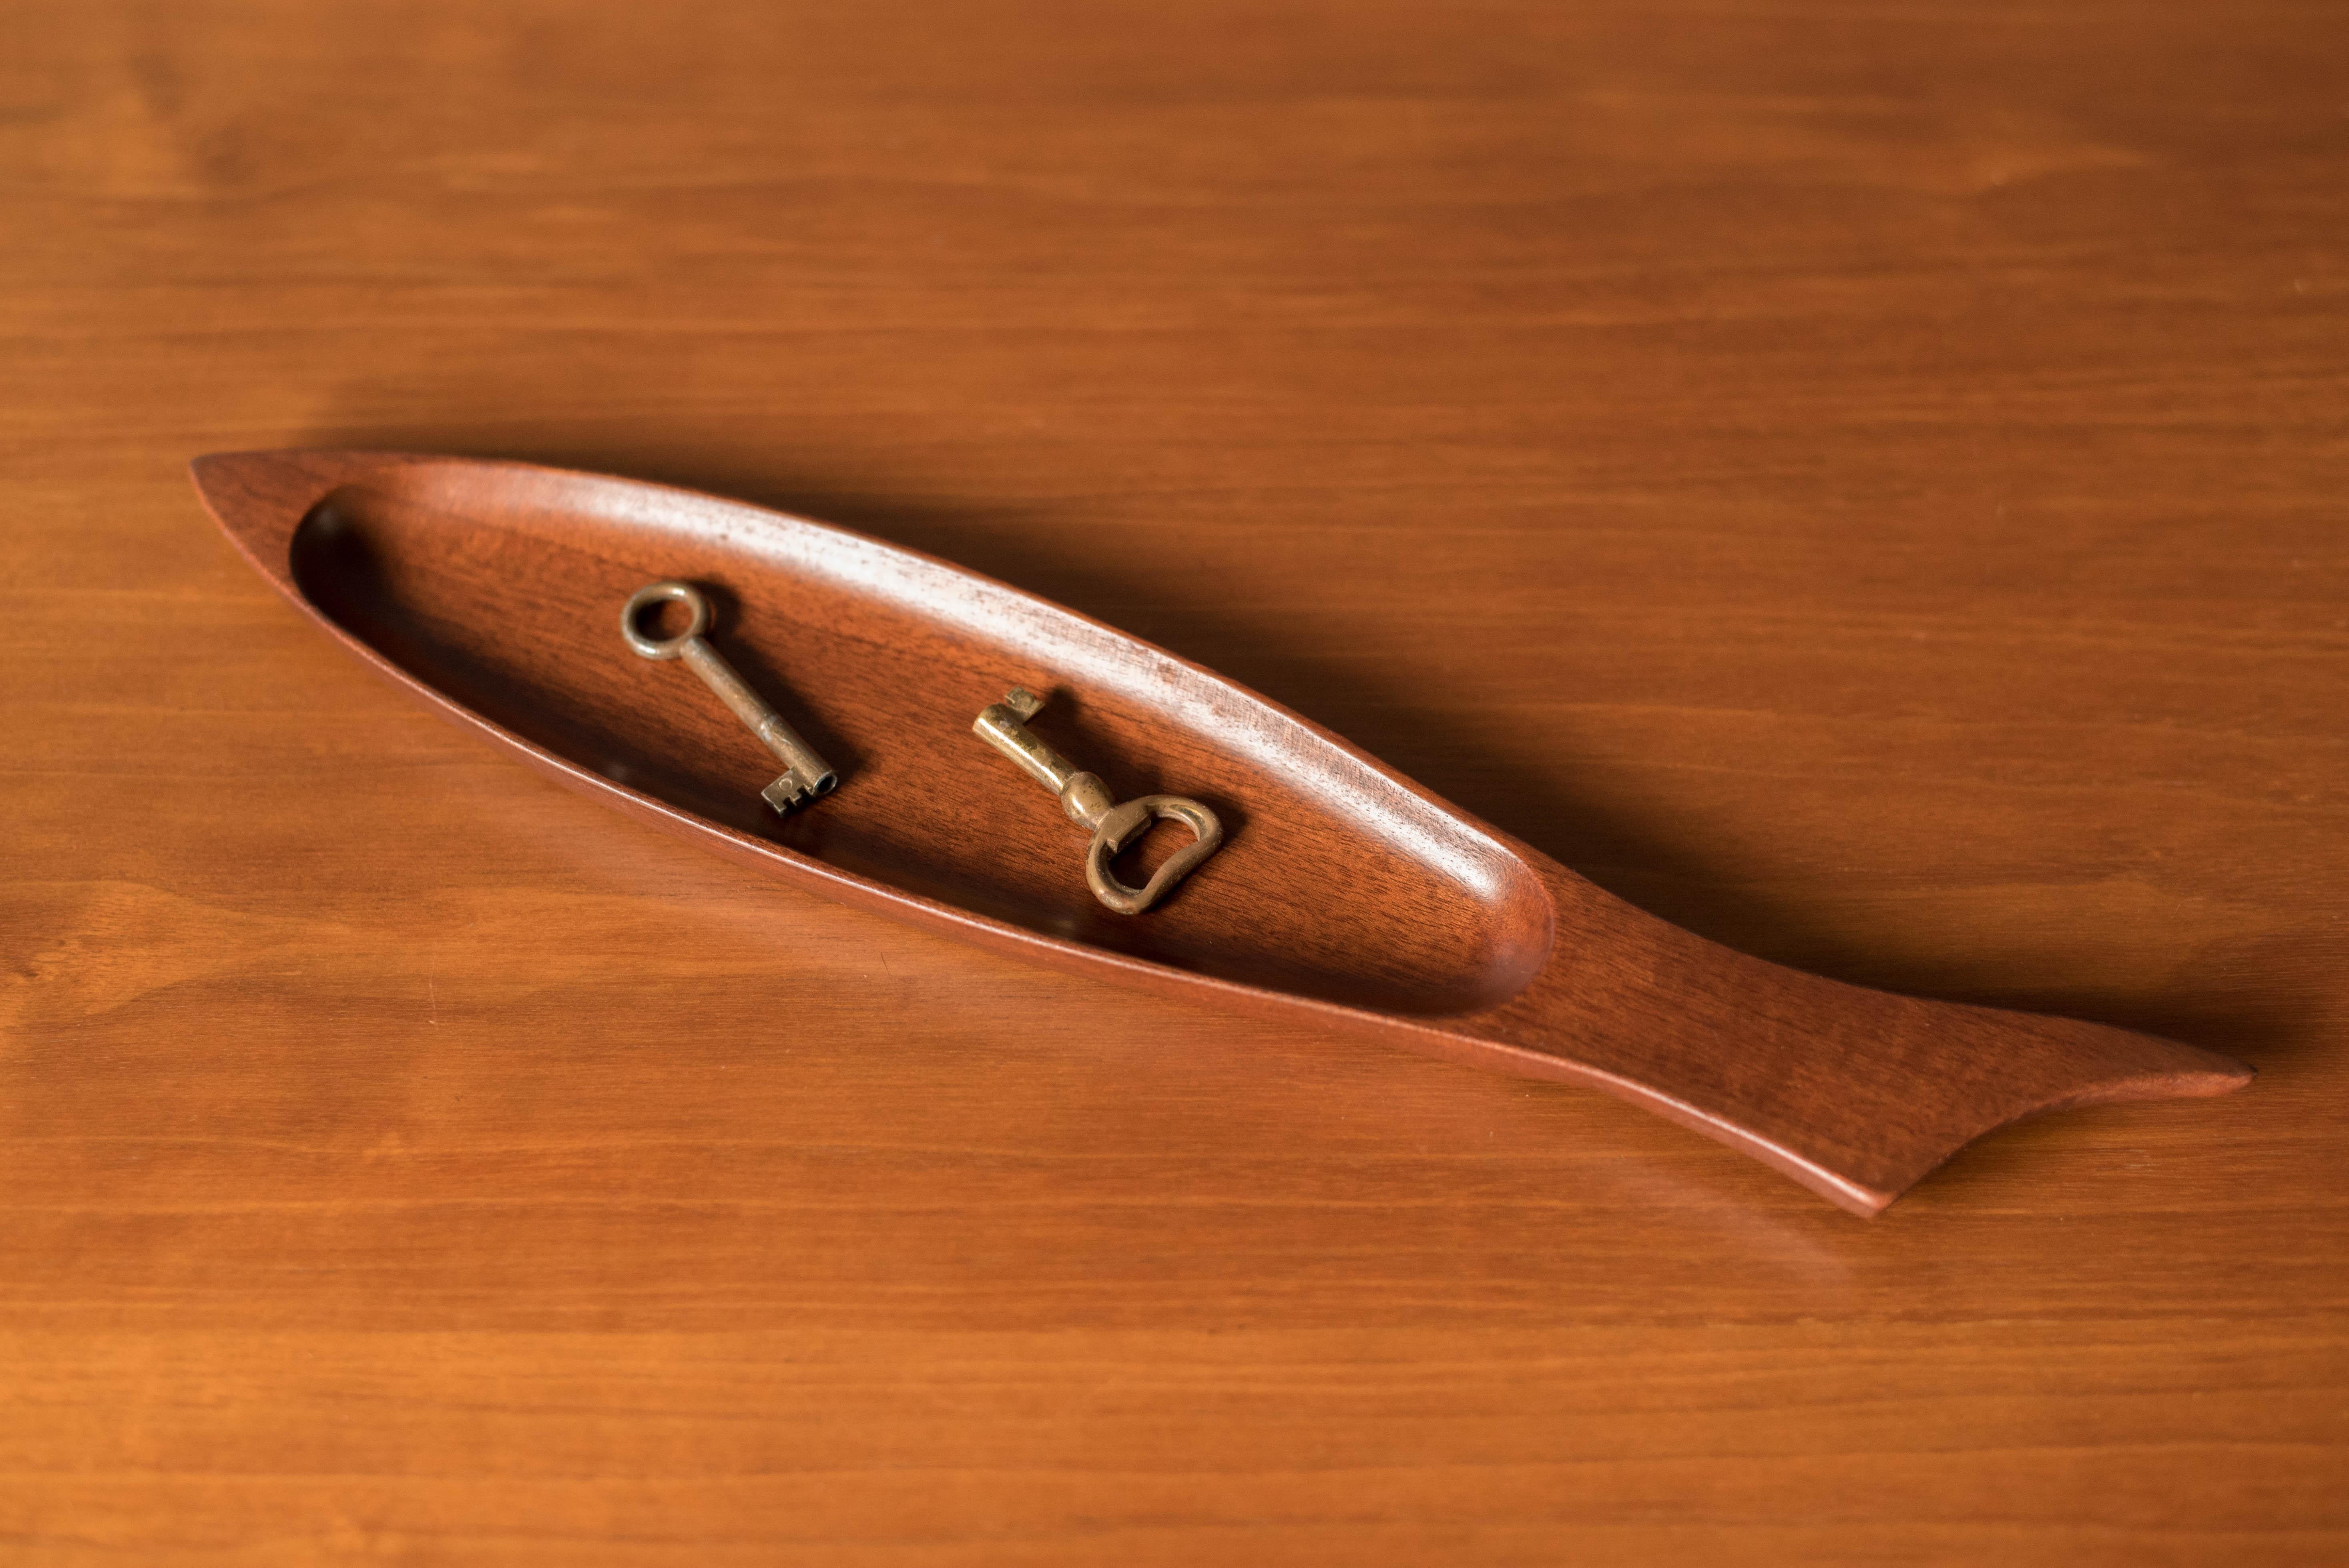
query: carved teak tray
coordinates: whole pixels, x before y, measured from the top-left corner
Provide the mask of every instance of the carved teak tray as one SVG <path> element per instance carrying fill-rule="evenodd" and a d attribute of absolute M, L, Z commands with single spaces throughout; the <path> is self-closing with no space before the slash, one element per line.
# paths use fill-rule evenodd
<path fill-rule="evenodd" d="M 1793 971 L 1721 947 L 1642 913 L 1415 785 L 1316 725 L 1195 665 L 999 583 L 857 533 L 677 489 L 518 464 L 344 450 L 212 455 L 192 465 L 203 501 L 258 571 L 365 663 L 439 711 L 599 800 L 817 892 L 920 922 L 1014 955 L 1326 1027 L 1372 1035 L 1520 1075 L 1594 1085 L 1744 1150 L 1854 1212 L 1873 1214 L 1975 1136 L 2033 1113 L 2092 1102 L 2223 1093 L 2251 1076 L 2232 1058 L 2111 1026 L 1881 994 Z M 1083 841 L 1055 803 L 972 737 L 972 717 L 1014 685 L 1053 695 L 1037 730 L 1124 797 L 1161 789 L 1200 798 L 1222 818 L 1229 841 L 1157 910 L 1125 917 L 1096 903 L 1081 875 Z M 641 661 L 618 636 L 617 611 L 634 590 L 661 578 L 698 584 L 717 608 L 715 645 L 840 771 L 837 793 L 780 818 L 759 797 L 777 766 L 744 727 L 677 667 Z"/>

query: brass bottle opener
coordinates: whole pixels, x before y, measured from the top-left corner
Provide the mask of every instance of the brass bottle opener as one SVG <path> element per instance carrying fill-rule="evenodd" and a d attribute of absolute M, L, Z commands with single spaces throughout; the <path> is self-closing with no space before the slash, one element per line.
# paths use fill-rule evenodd
<path fill-rule="evenodd" d="M 1059 798 L 1070 820 L 1093 831 L 1085 863 L 1086 881 L 1101 903 L 1116 913 L 1133 914 L 1144 912 L 1220 847 L 1224 832 L 1215 812 L 1199 801 L 1173 795 L 1149 795 L 1119 805 L 1098 776 L 1081 770 L 1029 731 L 1026 724 L 1042 708 L 1042 699 L 1025 688 L 1014 688 L 1002 702 L 982 709 L 972 730 Z M 1170 856 L 1140 890 L 1119 882 L 1111 872 L 1112 861 L 1154 820 L 1175 820 L 1191 829 L 1195 841 Z"/>
<path fill-rule="evenodd" d="M 761 791 L 763 799 L 780 814 L 833 790 L 838 779 L 828 764 L 748 686 L 706 638 L 712 619 L 707 598 L 687 583 L 669 581 L 649 584 L 630 596 L 621 615 L 621 630 L 631 649 L 649 660 L 681 658 L 788 768 Z M 638 617 L 645 609 L 666 600 L 686 604 L 690 617 L 686 632 L 667 639 L 647 638 L 638 627 Z"/>

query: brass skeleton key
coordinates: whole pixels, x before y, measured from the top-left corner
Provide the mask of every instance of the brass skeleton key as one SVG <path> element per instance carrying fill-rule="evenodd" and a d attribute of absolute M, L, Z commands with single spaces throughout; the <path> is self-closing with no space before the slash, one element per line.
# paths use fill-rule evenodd
<path fill-rule="evenodd" d="M 669 581 L 647 585 L 629 597 L 620 619 L 623 634 L 630 647 L 648 660 L 681 658 L 788 768 L 761 791 L 762 798 L 780 814 L 831 791 L 838 782 L 835 773 L 808 744 L 751 689 L 705 638 L 712 619 L 707 598 L 687 583 Z M 691 618 L 685 633 L 664 640 L 644 636 L 637 617 L 652 605 L 665 601 L 685 603 Z"/>
<path fill-rule="evenodd" d="M 1086 881 L 1101 903 L 1113 911 L 1133 915 L 1148 910 L 1181 880 L 1219 849 L 1224 833 L 1215 812 L 1195 799 L 1170 795 L 1150 795 L 1118 805 L 1100 778 L 1077 768 L 1027 729 L 1027 723 L 1042 708 L 1042 700 L 1025 688 L 1015 688 L 1001 702 L 984 708 L 973 725 L 973 731 L 1059 797 L 1069 819 L 1093 831 L 1085 863 Z M 1114 858 L 1155 819 L 1177 820 L 1191 830 L 1195 841 L 1168 858 L 1140 890 L 1119 882 L 1109 869 Z"/>

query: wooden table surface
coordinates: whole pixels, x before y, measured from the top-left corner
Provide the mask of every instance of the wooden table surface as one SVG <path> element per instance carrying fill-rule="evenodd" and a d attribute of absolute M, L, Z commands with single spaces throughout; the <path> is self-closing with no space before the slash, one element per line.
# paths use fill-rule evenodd
<path fill-rule="evenodd" d="M 2349 1541 L 2349 36 L 2333 4 L 1593 4 L 380 5 L 18 0 L 0 75 L 0 1560 L 14 1563 L 2341 1563 Z M 303 443 L 513 455 L 700 487 L 849 523 L 996 574 L 1170 646 L 1285 701 L 1631 900 L 1713 938 L 1847 980 L 2122 1022 L 2244 1057 L 2263 1075 L 2241 1095 L 2056 1115 L 1983 1140 L 1873 1223 L 1628 1106 L 1030 970 L 761 881 L 561 792 L 416 709 L 307 627 L 231 553 L 185 480 L 194 453 Z"/>

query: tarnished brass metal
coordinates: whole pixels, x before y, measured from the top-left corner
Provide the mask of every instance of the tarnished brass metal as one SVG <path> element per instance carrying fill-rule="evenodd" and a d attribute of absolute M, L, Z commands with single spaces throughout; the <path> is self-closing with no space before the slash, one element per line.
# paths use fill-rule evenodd
<path fill-rule="evenodd" d="M 672 581 L 651 583 L 631 595 L 622 612 L 621 630 L 631 649 L 649 660 L 681 658 L 719 698 L 788 768 L 761 791 L 763 799 L 780 814 L 831 791 L 838 783 L 834 771 L 804 740 L 751 689 L 706 639 L 712 617 L 707 598 L 688 583 Z M 645 636 L 638 621 L 644 611 L 664 601 L 685 604 L 690 618 L 685 632 L 666 639 Z"/>
<path fill-rule="evenodd" d="M 1015 688 L 1001 702 L 984 708 L 973 725 L 973 731 L 1015 763 L 1022 771 L 1057 795 L 1068 818 L 1093 833 L 1084 861 L 1087 882 L 1102 903 L 1119 913 L 1143 913 L 1220 847 L 1224 832 L 1212 810 L 1193 799 L 1154 794 L 1118 805 L 1101 779 L 1077 768 L 1026 727 L 1043 706 L 1042 699 L 1025 688 Z M 1192 830 L 1195 841 L 1168 858 L 1141 889 L 1118 882 L 1110 870 L 1115 857 L 1155 820 L 1176 820 Z"/>

